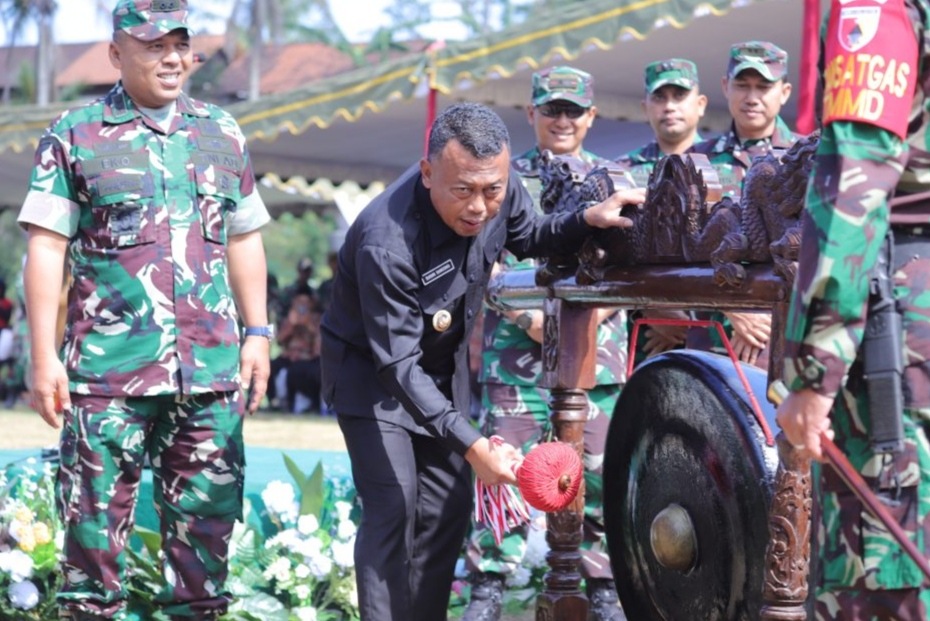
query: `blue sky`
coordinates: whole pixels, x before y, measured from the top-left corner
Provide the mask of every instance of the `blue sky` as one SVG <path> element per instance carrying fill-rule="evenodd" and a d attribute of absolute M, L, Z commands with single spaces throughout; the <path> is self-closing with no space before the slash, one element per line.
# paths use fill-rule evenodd
<path fill-rule="evenodd" d="M 110 37 L 111 23 L 107 16 L 98 14 L 95 0 L 60 0 L 55 27 L 56 40 L 62 43 L 96 41 Z M 338 0 L 330 3 L 336 21 L 351 40 L 367 41 L 375 30 L 387 20 L 382 9 L 389 4 L 389 0 Z M 225 17 L 233 6 L 232 0 L 191 0 L 191 4 Z M 435 38 L 453 38 L 462 37 L 458 30 L 447 26 L 438 26 L 423 34 Z M 201 22 L 193 24 L 198 30 L 205 29 L 210 32 L 221 32 L 224 26 L 223 21 Z M 34 43 L 36 37 L 34 29 L 21 34 L 19 43 Z M 0 45 L 7 45 L 7 33 L 0 28 Z M 434 7 L 442 11 L 444 3 L 451 10 L 451 4 L 439 0 Z"/>

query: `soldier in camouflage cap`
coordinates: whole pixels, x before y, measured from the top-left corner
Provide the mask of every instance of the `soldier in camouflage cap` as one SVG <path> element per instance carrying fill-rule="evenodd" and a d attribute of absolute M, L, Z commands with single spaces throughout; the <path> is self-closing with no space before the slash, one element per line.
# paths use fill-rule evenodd
<path fill-rule="evenodd" d="M 588 109 L 593 106 L 593 80 L 590 74 L 576 68 L 564 66 L 558 66 L 539 71 L 533 74 L 532 81 L 531 106 L 541 106 L 550 102 L 563 101 Z"/>
<path fill-rule="evenodd" d="M 645 92 L 650 95 L 666 85 L 674 85 L 688 91 L 695 89 L 699 84 L 697 68 L 693 61 L 680 58 L 672 58 L 649 63 L 644 70 L 644 76 Z"/>
<path fill-rule="evenodd" d="M 717 138 L 698 143 L 693 148 L 695 152 L 705 154 L 717 172 L 726 198 L 739 202 L 743 180 L 754 158 L 771 153 L 778 156 L 792 146 L 799 136 L 791 131 L 780 115 L 781 108 L 791 96 L 792 86 L 787 80 L 787 53 L 770 42 L 749 41 L 732 45 L 728 59 L 727 71 L 721 82 L 732 119 L 730 130 Z M 731 343 L 742 361 L 754 364 L 764 361 L 770 334 L 770 315 L 766 313 L 747 313 L 727 312 L 725 325 L 733 334 Z M 720 353 L 726 352 L 714 331 L 709 331 L 710 346 Z"/>
<path fill-rule="evenodd" d="M 655 140 L 619 158 L 617 162 L 629 168 L 638 186 L 645 187 L 655 165 L 662 157 L 672 154 L 684 154 L 701 138 L 697 127 L 706 110 L 707 97 L 700 92 L 697 67 L 691 60 L 677 58 L 650 62 L 644 70 L 645 95 L 641 105 L 645 115 L 655 135 Z"/>
<path fill-rule="evenodd" d="M 701 140 L 698 126 L 706 111 L 707 97 L 700 90 L 697 67 L 691 60 L 680 58 L 671 58 L 648 63 L 644 70 L 645 95 L 641 105 L 647 120 L 655 135 L 653 141 L 618 158 L 618 163 L 629 170 L 638 187 L 645 187 L 657 163 L 664 157 L 674 154 L 680 155 L 690 151 L 693 145 Z M 635 355 L 640 359 L 684 345 L 687 329 L 681 326 L 669 325 L 651 325 L 642 330 Z M 689 319 L 687 312 L 666 310 L 636 311 L 631 319 L 641 316 L 660 318 Z"/>
<path fill-rule="evenodd" d="M 725 194 L 737 200 L 741 194 L 742 182 L 753 158 L 771 152 L 778 154 L 788 149 L 798 139 L 780 116 L 781 109 L 790 97 L 792 86 L 787 80 L 787 53 L 772 43 L 761 41 L 750 41 L 731 45 L 726 74 L 722 79 L 722 87 L 733 120 L 730 131 L 717 138 L 697 144 L 694 151 L 706 154 L 717 169 Z"/>
<path fill-rule="evenodd" d="M 486 434 L 502 436 L 507 442 L 526 451 L 545 438 L 550 430 L 548 390 L 541 387 L 542 375 L 543 310 L 499 312 L 485 306 L 479 380 L 482 398 L 481 409 Z M 585 434 L 586 496 L 581 568 L 591 600 L 591 620 L 616 621 L 624 618 L 615 593 L 604 539 L 601 467 L 608 423 L 625 377 L 627 335 L 625 313 L 605 308 L 599 316 L 596 386 L 588 392 L 588 417 Z M 557 155 L 571 155 L 591 164 L 602 159 L 583 148 L 583 141 L 596 116 L 591 76 L 573 67 L 555 67 L 534 73 L 527 116 L 536 136 L 536 146 L 513 159 L 513 165 L 537 205 L 541 186 L 539 177 L 540 153 L 546 149 Z M 506 582 L 513 577 L 527 551 L 530 531 L 541 527 L 539 521 L 532 527 L 524 527 L 508 533 L 497 545 L 490 530 L 476 526 L 469 541 L 466 560 L 472 586 L 471 599 L 461 621 L 495 621 L 500 619 Z M 505 250 L 498 262 L 503 269 L 535 269 L 533 260 L 519 261 Z"/>
<path fill-rule="evenodd" d="M 726 74 L 721 82 L 732 119 L 731 129 L 718 138 L 698 143 L 694 148 L 696 152 L 706 154 L 717 170 L 725 194 L 736 200 L 740 198 L 743 180 L 753 158 L 772 152 L 777 155 L 788 149 L 799 138 L 789 128 L 780 115 L 781 108 L 789 99 L 793 87 L 787 80 L 787 53 L 770 42 L 749 41 L 731 45 Z"/>
<path fill-rule="evenodd" d="M 788 440 L 805 455 L 822 460 L 821 432 L 831 436 L 925 558 L 930 557 L 930 314 L 928 296 L 930 265 L 930 83 L 925 78 L 930 61 L 930 3 L 926 0 L 881 3 L 870 0 L 832 3 L 821 49 L 824 84 L 822 136 L 808 186 L 801 249 L 786 329 L 784 379 L 792 392 L 778 409 L 777 419 Z M 930 619 L 930 584 L 883 524 L 874 518 L 828 467 L 820 468 L 819 568 L 815 610 L 817 620 L 889 619 L 911 621 Z M 889 414 L 871 410 L 863 368 L 862 344 L 869 310 L 869 293 L 886 239 L 894 248 L 884 272 L 890 280 L 896 311 L 904 320 L 895 333 L 901 339 L 902 403 L 903 446 L 896 453 L 871 444 L 870 429 L 877 416 Z M 871 101 L 871 106 L 846 106 L 846 102 Z M 867 72 L 870 80 L 856 79 Z"/>
<path fill-rule="evenodd" d="M 727 70 L 727 79 L 737 78 L 744 70 L 753 69 L 768 81 L 774 83 L 787 78 L 787 53 L 773 43 L 762 41 L 751 41 L 732 45 Z"/>
<path fill-rule="evenodd" d="M 17 221 L 29 232 L 25 282 L 32 350 L 32 401 L 45 422 L 57 428 L 63 415 L 57 488 L 58 508 L 65 530 L 59 603 L 63 620 L 123 618 L 127 594 L 125 546 L 131 532 L 138 486 L 146 456 L 152 463 L 156 508 L 162 520 L 164 588 L 151 596 L 166 619 L 216 619 L 225 612 L 231 597 L 226 588 L 228 544 L 235 521 L 241 517 L 244 459 L 242 427 L 245 410 L 254 411 L 264 394 L 269 370 L 269 336 L 265 300 L 266 267 L 260 230 L 270 217 L 257 191 L 246 142 L 234 119 L 219 108 L 191 99 L 181 91 L 193 61 L 185 1 L 119 0 L 114 11 L 114 34 L 108 56 L 122 78 L 103 98 L 64 113 L 52 122 L 38 144 L 30 189 Z M 70 268 L 66 331 L 60 349 L 55 338 L 58 292 L 65 264 Z M 251 400 L 246 404 L 243 386 L 251 386 Z M 237 323 L 246 325 L 244 341 Z"/>
<path fill-rule="evenodd" d="M 145 41 L 153 41 L 175 30 L 189 30 L 187 23 L 187 0 L 119 0 L 113 12 L 113 32 L 124 32 L 137 39 Z"/>

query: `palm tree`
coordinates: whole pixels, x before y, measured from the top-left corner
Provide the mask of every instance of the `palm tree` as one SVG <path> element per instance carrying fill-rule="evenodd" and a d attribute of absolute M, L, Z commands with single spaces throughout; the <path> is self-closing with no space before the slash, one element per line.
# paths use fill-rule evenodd
<path fill-rule="evenodd" d="M 0 0 L 0 14 L 7 30 L 9 42 L 6 63 L 8 73 L 11 69 L 10 64 L 12 59 L 11 52 L 29 20 L 35 20 L 38 32 L 38 44 L 36 48 L 36 103 L 47 106 L 53 98 L 55 44 L 53 26 L 54 15 L 58 7 L 56 0 Z M 3 103 L 8 103 L 10 98 L 9 87 L 10 80 L 6 80 L 3 91 Z"/>
<path fill-rule="evenodd" d="M 227 22 L 226 41 L 227 58 L 232 58 L 236 46 L 244 41 L 251 50 L 249 77 L 249 100 L 256 100 L 260 95 L 261 63 L 261 52 L 265 43 L 279 45 L 286 42 L 303 41 L 315 41 L 330 45 L 350 55 L 358 66 L 364 61 L 364 54 L 349 42 L 333 17 L 328 0 L 236 0 Z M 247 29 L 240 28 L 239 24 L 244 22 L 249 24 Z"/>
<path fill-rule="evenodd" d="M 251 50 L 249 72 L 249 90 L 248 99 L 252 101 L 257 100 L 260 94 L 261 66 L 261 54 L 266 38 L 277 44 L 280 40 L 282 0 L 235 0 L 227 22 L 225 50 L 229 59 L 233 58 L 235 50 L 245 34 Z M 239 26 L 241 17 L 245 17 L 245 22 L 250 25 L 244 30 Z"/>

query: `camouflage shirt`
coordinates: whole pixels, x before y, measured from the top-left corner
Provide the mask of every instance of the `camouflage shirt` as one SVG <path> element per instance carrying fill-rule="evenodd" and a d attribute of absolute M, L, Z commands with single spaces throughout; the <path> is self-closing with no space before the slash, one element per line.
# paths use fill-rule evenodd
<path fill-rule="evenodd" d="M 270 219 L 257 191 L 244 137 L 234 119 L 216 106 L 198 102 L 182 94 L 166 132 L 136 107 L 119 83 L 104 98 L 61 114 L 44 133 L 37 149 L 30 190 L 18 219 L 22 225 L 35 225 L 69 238 L 68 259 L 73 281 L 69 293 L 66 333 L 61 351 L 74 393 L 112 396 L 144 396 L 200 393 L 238 389 L 239 321 L 226 267 L 228 237 L 254 231 Z"/>
<path fill-rule="evenodd" d="M 707 155 L 710 162 L 717 171 L 724 196 L 729 196 L 738 201 L 741 194 L 742 182 L 754 158 L 772 152 L 778 155 L 792 146 L 800 136 L 790 130 L 781 117 L 777 117 L 774 131 L 771 137 L 755 140 L 741 141 L 737 136 L 735 127 L 732 123 L 729 131 L 715 139 L 707 140 L 694 145 L 693 151 Z"/>
<path fill-rule="evenodd" d="M 894 191 L 912 193 L 930 190 L 930 41 L 930 37 L 921 34 L 919 86 L 913 108 L 918 116 L 909 123 L 907 140 L 903 141 L 890 132 L 871 125 L 846 121 L 833 122 L 824 127 L 806 198 L 806 222 L 797 278 L 786 334 L 786 380 L 792 389 L 810 387 L 831 397 L 842 385 L 861 342 L 865 323 L 869 276 L 890 223 L 889 200 Z M 914 18 L 914 24 L 926 26 L 928 2 L 907 2 L 921 8 L 920 16 Z M 848 179 L 851 183 L 840 189 L 839 179 Z"/>
<path fill-rule="evenodd" d="M 662 152 L 657 141 L 653 141 L 645 145 L 617 158 L 617 163 L 629 171 L 637 187 L 647 187 L 649 177 L 657 164 L 666 154 Z M 703 140 L 700 134 L 696 134 L 695 139 L 695 145 Z"/>
<path fill-rule="evenodd" d="M 930 190 L 930 5 L 927 0 L 884 3 L 880 11 L 902 11 L 904 15 L 879 49 L 864 50 L 857 56 L 844 53 L 840 59 L 846 71 L 833 74 L 825 91 L 847 93 L 846 76 L 856 76 L 852 63 L 860 58 L 890 57 L 917 83 L 880 96 L 901 98 L 910 118 L 891 115 L 902 124 L 901 136 L 871 120 L 835 119 L 824 125 L 807 192 L 803 239 L 785 334 L 784 378 L 793 391 L 809 388 L 828 397 L 837 396 L 830 416 L 836 443 L 873 489 L 899 497 L 901 508 L 893 514 L 912 541 L 926 551 L 930 509 L 930 461 L 926 433 L 930 410 L 930 329 L 927 274 L 930 258 L 920 252 L 896 254 L 893 273 L 894 293 L 904 326 L 904 450 L 895 454 L 874 454 L 867 434 L 872 419 L 862 375 L 860 347 L 865 329 L 870 277 L 893 216 L 889 201 L 893 193 L 915 193 Z M 861 514 L 844 486 L 824 467 L 822 477 L 821 582 L 834 589 L 916 589 L 926 580 L 883 527 Z M 835 591 L 818 604 L 818 612 L 829 609 L 831 618 L 837 618 L 837 609 L 854 610 L 859 618 L 879 618 L 861 599 L 854 602 L 859 591 L 852 590 L 849 595 Z M 909 230 L 895 229 L 896 240 L 928 238 L 930 215 Z M 893 618 L 926 618 L 927 590 L 923 590 L 921 609 L 912 604 L 913 615 Z M 904 39 L 915 32 L 917 44 L 912 58 L 902 52 L 914 43 Z M 838 27 L 825 34 L 831 37 L 850 36 Z M 842 10 L 844 5 L 834 1 L 832 10 Z"/>
<path fill-rule="evenodd" d="M 483 330 L 482 359 L 479 380 L 483 383 L 499 383 L 511 385 L 536 386 L 541 381 L 542 373 L 541 346 L 526 335 L 523 330 L 497 312 L 486 307 Z M 625 380 L 627 331 L 624 311 L 619 311 L 600 324 L 597 333 L 598 348 L 596 362 L 596 380 L 598 385 L 622 384 Z M 541 188 L 538 171 L 539 150 L 534 148 L 512 159 L 513 167 L 538 206 L 538 199 Z M 505 250 L 499 260 L 504 269 L 535 269 L 535 262 L 531 260 L 519 261 Z M 582 151 L 581 158 L 589 164 L 603 159 L 587 151 Z"/>

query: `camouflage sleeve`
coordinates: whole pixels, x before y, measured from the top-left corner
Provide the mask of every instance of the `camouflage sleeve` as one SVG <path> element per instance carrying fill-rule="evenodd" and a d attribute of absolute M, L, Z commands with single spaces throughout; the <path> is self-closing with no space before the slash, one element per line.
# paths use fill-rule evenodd
<path fill-rule="evenodd" d="M 907 144 L 891 133 L 872 125 L 850 122 L 833 122 L 824 128 L 807 193 L 803 240 L 786 329 L 785 379 L 792 390 L 810 388 L 826 396 L 833 396 L 843 383 L 861 342 L 865 321 L 869 276 L 889 226 L 889 199 L 903 171 L 907 156 Z"/>
<path fill-rule="evenodd" d="M 72 173 L 67 144 L 55 133 L 48 131 L 40 141 L 35 154 L 34 165 L 31 175 L 29 191 L 18 217 L 18 223 L 24 227 L 33 224 L 70 238 L 77 231 L 81 208 L 75 199 L 72 180 Z"/>
<path fill-rule="evenodd" d="M 221 111 L 220 125 L 237 141 L 243 160 L 243 165 L 240 178 L 240 194 L 242 198 L 227 225 L 227 231 L 230 236 L 242 235 L 256 230 L 271 220 L 270 216 L 264 203 L 258 192 L 253 166 L 245 137 L 234 118 L 225 111 Z"/>

